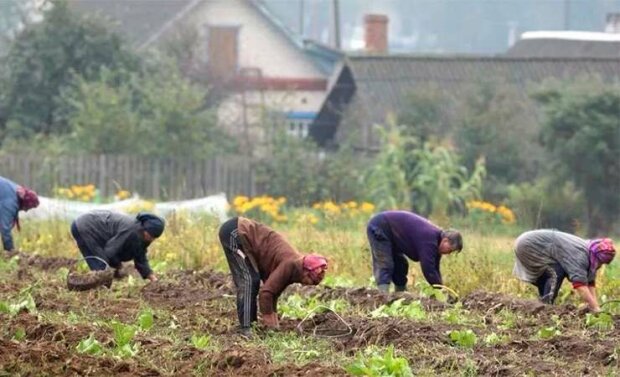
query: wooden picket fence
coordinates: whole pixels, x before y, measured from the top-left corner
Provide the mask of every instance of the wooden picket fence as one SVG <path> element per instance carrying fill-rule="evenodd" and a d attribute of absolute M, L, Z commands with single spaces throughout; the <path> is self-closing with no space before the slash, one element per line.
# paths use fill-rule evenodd
<path fill-rule="evenodd" d="M 249 159 L 242 156 L 220 156 L 212 159 L 198 160 L 179 158 L 152 158 L 120 155 L 76 156 L 66 156 L 54 157 L 32 154 L 12 155 L 0 155 L 0 175 L 10 179 L 19 184 L 31 187 L 44 196 L 51 196 L 56 188 L 78 185 L 95 184 L 102 197 L 110 197 L 122 189 L 138 194 L 143 197 L 156 200 L 176 200 L 196 198 L 224 192 L 230 198 L 240 194 L 253 196 L 261 193 L 256 183 L 256 172 Z"/>

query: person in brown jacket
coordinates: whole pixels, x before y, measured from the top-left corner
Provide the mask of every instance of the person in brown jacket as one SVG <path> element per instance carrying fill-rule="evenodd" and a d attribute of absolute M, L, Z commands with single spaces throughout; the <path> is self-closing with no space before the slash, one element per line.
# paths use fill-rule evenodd
<path fill-rule="evenodd" d="M 280 295 L 289 284 L 300 283 L 304 285 L 318 285 L 324 277 L 327 266 L 327 259 L 318 255 L 302 255 L 280 234 L 269 227 L 253 220 L 242 217 L 236 217 L 227 221 L 220 227 L 219 236 L 237 291 L 237 312 L 240 325 L 240 333 L 245 336 L 251 336 L 251 323 L 257 321 L 257 296 L 262 317 L 261 321 L 263 325 L 272 328 L 278 328 L 277 301 Z"/>

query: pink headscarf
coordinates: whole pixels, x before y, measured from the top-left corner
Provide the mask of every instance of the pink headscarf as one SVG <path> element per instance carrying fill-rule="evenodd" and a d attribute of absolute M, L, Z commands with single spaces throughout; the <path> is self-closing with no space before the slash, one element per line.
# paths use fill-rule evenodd
<path fill-rule="evenodd" d="M 612 239 L 607 238 L 603 238 L 601 239 L 595 239 L 590 241 L 588 249 L 589 249 L 590 269 L 593 274 L 599 268 L 601 264 L 609 264 L 613 259 L 615 255 L 615 250 Z"/>
<path fill-rule="evenodd" d="M 321 281 L 328 266 L 327 259 L 320 255 L 313 254 L 309 254 L 303 258 L 303 269 L 309 271 L 310 278 L 317 284 Z"/>

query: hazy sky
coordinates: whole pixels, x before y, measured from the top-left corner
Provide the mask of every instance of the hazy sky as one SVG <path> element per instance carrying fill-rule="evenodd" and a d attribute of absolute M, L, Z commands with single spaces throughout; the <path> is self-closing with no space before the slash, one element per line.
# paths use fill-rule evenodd
<path fill-rule="evenodd" d="M 360 48 L 363 37 L 362 20 L 365 13 L 383 13 L 389 16 L 390 47 L 392 51 L 474 53 L 502 53 L 507 49 L 512 34 L 517 36 L 524 31 L 539 30 L 573 30 L 604 31 L 606 13 L 620 12 L 620 0 L 340 0 L 340 11 L 342 46 L 351 49 Z M 283 19 L 290 28 L 297 31 L 303 30 L 305 36 L 328 43 L 330 39 L 330 19 L 333 0 L 264 0 L 276 15 Z"/>

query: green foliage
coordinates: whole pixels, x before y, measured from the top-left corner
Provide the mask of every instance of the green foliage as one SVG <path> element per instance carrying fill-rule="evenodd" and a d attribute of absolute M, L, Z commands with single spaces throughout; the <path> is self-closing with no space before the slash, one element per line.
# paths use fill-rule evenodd
<path fill-rule="evenodd" d="M 121 347 L 125 345 L 130 343 L 133 339 L 137 331 L 136 327 L 132 325 L 128 325 L 117 321 L 112 321 L 110 325 L 113 330 L 115 343 L 117 347 Z"/>
<path fill-rule="evenodd" d="M 20 341 L 24 339 L 26 335 L 25 329 L 22 327 L 18 327 L 15 331 L 13 338 L 15 340 Z"/>
<path fill-rule="evenodd" d="M 392 120 L 388 128 L 378 128 L 377 131 L 381 139 L 382 148 L 374 162 L 367 171 L 364 180 L 369 198 L 380 209 L 411 208 L 424 215 L 433 214 L 440 217 L 445 217 L 451 209 L 464 209 L 466 201 L 479 197 L 482 186 L 482 180 L 485 174 L 484 162 L 480 160 L 471 174 L 459 163 L 459 159 L 455 152 L 448 148 L 428 143 L 420 144 L 416 139 L 403 135 L 402 131 Z"/>
<path fill-rule="evenodd" d="M 553 158 L 553 167 L 573 182 L 578 189 L 582 191 L 587 204 L 586 209 L 588 217 L 588 234 L 607 233 L 620 214 L 620 197 L 617 193 L 617 182 L 620 182 L 620 123 L 617 118 L 620 111 L 620 91 L 617 83 L 606 84 L 599 77 L 581 77 L 571 82 L 547 82 L 533 96 L 546 113 L 542 133 L 542 139 Z"/>
<path fill-rule="evenodd" d="M 139 328 L 143 331 L 147 331 L 151 329 L 154 324 L 154 318 L 152 310 L 148 308 L 144 308 L 140 313 L 137 320 Z"/>
<path fill-rule="evenodd" d="M 517 218 L 520 224 L 529 228 L 553 228 L 572 233 L 580 231 L 581 220 L 585 220 L 583 214 L 584 202 L 583 197 L 571 182 L 559 182 L 549 176 L 538 180 L 533 183 L 525 183 L 511 186 L 508 190 L 510 208 L 514 209 Z"/>
<path fill-rule="evenodd" d="M 211 344 L 211 337 L 209 334 L 199 335 L 195 333 L 191 335 L 191 344 L 196 348 L 200 350 L 204 350 L 208 348 Z"/>
<path fill-rule="evenodd" d="M 32 296 L 29 292 L 23 292 L 18 296 L 16 300 L 12 302 L 0 301 L 0 313 L 5 313 L 14 316 L 18 314 L 23 311 L 27 311 L 31 313 L 36 313 L 36 304 Z"/>
<path fill-rule="evenodd" d="M 358 354 L 355 361 L 345 368 L 348 373 L 355 376 L 362 376 L 381 377 L 385 376 L 402 377 L 414 376 L 406 358 L 400 357 L 394 357 L 394 345 L 390 345 L 382 355 L 375 351 L 373 349 L 370 354 Z"/>
<path fill-rule="evenodd" d="M 449 337 L 452 342 L 461 347 L 466 348 L 473 348 L 477 343 L 478 339 L 475 333 L 469 329 L 464 330 L 452 330 L 448 332 Z"/>
<path fill-rule="evenodd" d="M 30 24 L 16 36 L 4 63 L 8 72 L 5 90 L 4 108 L 8 110 L 7 121 L 12 125 L 9 131 L 5 125 L 0 125 L 4 135 L 19 138 L 25 138 L 37 133 L 65 133 L 69 131 L 67 124 L 58 121 L 55 114 L 58 104 L 56 100 L 58 95 L 73 79 L 74 73 L 90 80 L 97 78 L 102 67 L 135 69 L 137 65 L 137 57 L 128 51 L 119 37 L 108 30 L 99 18 L 78 16 L 70 11 L 66 1 L 54 1 L 52 7 L 44 13 L 43 21 Z"/>
<path fill-rule="evenodd" d="M 103 354 L 104 350 L 99 341 L 97 341 L 93 334 L 89 334 L 91 335 L 86 339 L 81 340 L 76 347 L 76 350 L 81 353 L 92 355 L 99 355 Z"/>
<path fill-rule="evenodd" d="M 332 352 L 330 344 L 326 341 L 310 337 L 301 337 L 293 333 L 269 332 L 264 340 L 264 344 L 270 349 L 271 359 L 274 363 L 290 362 L 291 357 L 296 364 L 301 365 L 317 360 L 324 360 L 329 357 Z"/>
<path fill-rule="evenodd" d="M 527 101 L 513 85 L 498 81 L 481 80 L 472 87 L 469 94 L 464 96 L 460 104 L 458 124 L 455 134 L 458 151 L 462 155 L 464 164 L 472 170 L 480 157 L 484 158 L 487 172 L 485 179 L 485 198 L 501 202 L 505 197 L 506 184 L 520 182 L 535 176 L 544 152 L 537 142 L 538 125 L 525 115 Z"/>
<path fill-rule="evenodd" d="M 342 299 L 329 300 L 328 302 L 323 302 L 316 296 L 308 297 L 297 294 L 293 294 L 286 297 L 287 298 L 278 304 L 278 311 L 282 314 L 282 318 L 302 319 L 312 313 L 321 313 L 327 311 L 340 312 L 340 313 L 347 309 L 349 306 L 348 302 Z"/>
<path fill-rule="evenodd" d="M 597 313 L 599 314 L 586 313 L 585 323 L 587 327 L 592 327 L 598 329 L 598 330 L 609 331 L 614 329 L 614 322 L 613 318 L 610 314 L 606 313 Z"/>
<path fill-rule="evenodd" d="M 340 276 L 328 275 L 322 280 L 321 285 L 332 288 L 338 287 L 342 287 L 349 288 L 354 286 L 354 282 L 350 279 Z"/>
<path fill-rule="evenodd" d="M 19 256 L 14 256 L 10 258 L 0 257 L 0 272 L 2 272 L 6 273 L 14 271 L 18 268 L 19 264 Z"/>
<path fill-rule="evenodd" d="M 447 137 L 450 131 L 450 125 L 451 121 L 447 110 L 453 102 L 435 85 L 427 85 L 420 87 L 414 91 L 408 93 L 405 99 L 406 105 L 398 117 L 401 123 L 407 125 L 403 131 L 406 135 L 411 136 L 424 142 L 428 141 L 439 142 Z"/>
<path fill-rule="evenodd" d="M 542 328 L 537 332 L 537 336 L 542 339 L 550 339 L 556 336 L 557 336 L 561 335 L 561 331 L 555 326 L 547 326 Z"/>
<path fill-rule="evenodd" d="M 509 341 L 509 336 L 507 335 L 499 335 L 494 332 L 493 332 L 489 334 L 484 338 L 484 343 L 488 346 L 493 346 L 499 344 L 505 343 Z"/>
<path fill-rule="evenodd" d="M 423 320 L 427 318 L 427 314 L 420 300 L 417 300 L 405 305 L 404 301 L 404 297 L 386 305 L 382 305 L 371 312 L 370 315 L 373 318 L 396 317 L 403 317 L 418 320 Z"/>
<path fill-rule="evenodd" d="M 415 283 L 415 286 L 418 290 L 421 296 L 435 299 L 441 302 L 447 302 L 448 298 L 442 290 L 435 288 L 426 281 L 419 281 Z"/>
<path fill-rule="evenodd" d="M 175 66 L 165 61 L 158 61 L 158 66 L 148 69 L 144 73 L 102 70 L 98 80 L 88 80 L 80 76 L 75 76 L 71 86 L 64 90 L 60 98 L 60 109 L 73 132 L 69 140 L 75 151 L 101 154 L 120 153 L 159 157 L 171 156 L 202 158 L 214 155 L 216 151 L 224 151 L 232 146 L 230 139 L 217 129 L 215 115 L 212 111 L 203 109 L 204 92 L 181 77 Z M 121 81 L 118 76 L 126 76 Z"/>

